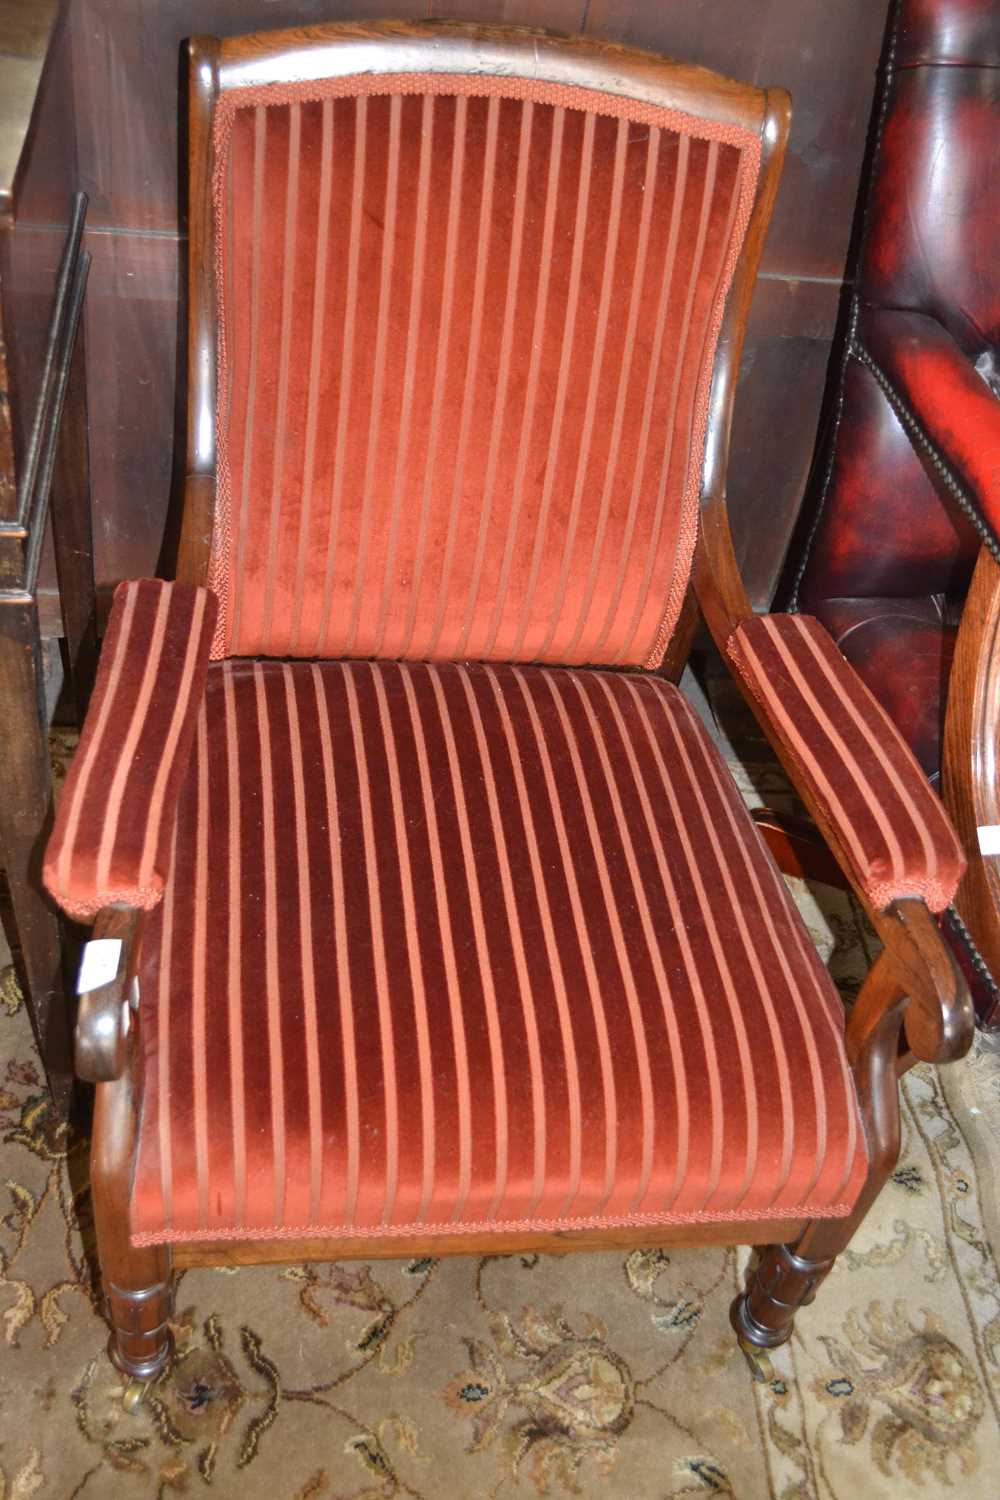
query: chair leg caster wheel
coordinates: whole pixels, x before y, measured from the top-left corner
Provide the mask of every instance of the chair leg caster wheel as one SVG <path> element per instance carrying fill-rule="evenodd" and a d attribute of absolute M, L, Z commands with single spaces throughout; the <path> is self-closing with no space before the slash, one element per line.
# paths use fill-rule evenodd
<path fill-rule="evenodd" d="M 122 1405 L 126 1415 L 135 1415 L 139 1411 L 151 1382 L 132 1378 L 125 1386 L 122 1397 Z"/>
<path fill-rule="evenodd" d="M 127 1414 L 134 1415 L 143 1403 L 147 1394 L 169 1367 L 174 1353 L 174 1339 L 168 1329 L 166 1338 L 160 1349 L 151 1357 L 127 1361 L 119 1352 L 114 1334 L 110 1336 L 107 1351 L 111 1363 L 125 1380 L 122 1396 L 123 1408 Z"/>
<path fill-rule="evenodd" d="M 746 1360 L 753 1378 L 755 1382 L 769 1384 L 775 1379 L 775 1373 L 768 1351 L 753 1344 L 748 1339 L 738 1338 L 738 1344 Z"/>

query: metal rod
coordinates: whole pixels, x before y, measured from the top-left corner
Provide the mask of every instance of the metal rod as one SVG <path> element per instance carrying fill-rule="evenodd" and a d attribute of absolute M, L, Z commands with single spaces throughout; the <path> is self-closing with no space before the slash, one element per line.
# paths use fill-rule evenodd
<path fill-rule="evenodd" d="M 15 521 L 23 528 L 29 525 L 40 455 L 57 372 L 56 367 L 60 346 L 64 340 L 64 326 L 70 307 L 68 295 L 77 264 L 88 203 L 87 194 L 78 191 L 73 197 L 70 224 L 58 273 L 40 386 L 33 425 L 27 449 L 24 467 L 18 487 Z"/>
<path fill-rule="evenodd" d="M 60 424 L 91 259 L 89 253 L 85 252 L 77 259 L 66 305 L 66 315 L 63 321 L 61 343 L 54 369 L 48 417 L 36 457 L 36 481 L 26 522 L 27 534 L 24 588 L 34 596 L 50 495 Z"/>

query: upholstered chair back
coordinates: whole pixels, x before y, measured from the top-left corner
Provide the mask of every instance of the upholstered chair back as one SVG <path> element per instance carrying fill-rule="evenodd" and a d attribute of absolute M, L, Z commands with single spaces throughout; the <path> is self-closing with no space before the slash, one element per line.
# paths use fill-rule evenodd
<path fill-rule="evenodd" d="M 725 301 L 753 202 L 761 153 L 757 132 L 611 92 L 516 77 L 431 72 L 354 75 L 224 90 L 216 107 L 214 184 L 219 344 L 216 514 L 210 575 L 222 603 L 216 655 L 489 660 L 655 665 L 660 661 L 682 604 L 692 557 L 714 353 Z"/>

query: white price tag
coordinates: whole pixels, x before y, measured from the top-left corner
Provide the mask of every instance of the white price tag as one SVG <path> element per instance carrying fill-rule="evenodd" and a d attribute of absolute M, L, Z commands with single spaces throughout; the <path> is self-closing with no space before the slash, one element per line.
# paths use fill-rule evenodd
<path fill-rule="evenodd" d="M 77 993 L 82 994 L 101 987 L 114 979 L 118 971 L 123 940 L 119 938 L 106 938 L 88 941 L 83 947 L 77 982 Z"/>
<path fill-rule="evenodd" d="M 977 834 L 980 853 L 984 855 L 1000 855 L 1000 825 L 986 825 L 977 827 Z"/>

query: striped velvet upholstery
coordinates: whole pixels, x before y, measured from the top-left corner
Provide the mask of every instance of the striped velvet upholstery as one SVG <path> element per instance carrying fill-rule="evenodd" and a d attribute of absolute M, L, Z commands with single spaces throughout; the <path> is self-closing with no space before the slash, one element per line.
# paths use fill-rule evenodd
<path fill-rule="evenodd" d="M 217 520 L 210 579 L 222 602 L 216 654 L 658 664 L 681 606 L 692 553 L 712 362 L 724 302 L 752 204 L 760 157 L 758 136 L 611 94 L 509 77 L 371 74 L 312 83 L 226 90 L 216 108 L 216 199 L 220 318 Z"/>
<path fill-rule="evenodd" d="M 772 614 L 741 624 L 728 643 L 729 654 L 838 833 L 857 883 L 877 910 L 902 897 L 922 897 L 933 911 L 942 911 L 951 901 L 965 868 L 965 858 L 947 815 L 898 730 L 816 619 L 805 615 Z"/>
<path fill-rule="evenodd" d="M 216 620 L 217 601 L 207 589 L 156 580 L 124 582 L 116 588 L 90 709 L 62 794 L 44 862 L 43 877 L 47 890 L 68 914 L 81 920 L 93 917 L 103 906 L 119 901 L 146 910 L 160 900 L 167 872 L 175 804 L 191 749 Z"/>
<path fill-rule="evenodd" d="M 835 992 L 712 744 L 677 690 L 657 678 L 526 666 L 226 661 L 212 666 L 179 808 L 170 885 L 148 924 L 142 971 L 145 1094 L 131 1212 L 134 1241 L 503 1228 L 570 1227 L 847 1214 L 865 1178 L 866 1155 Z"/>

